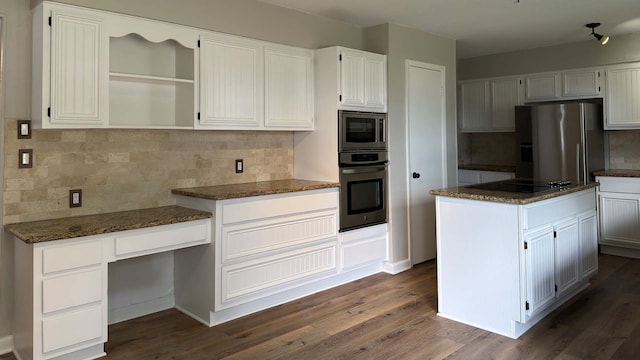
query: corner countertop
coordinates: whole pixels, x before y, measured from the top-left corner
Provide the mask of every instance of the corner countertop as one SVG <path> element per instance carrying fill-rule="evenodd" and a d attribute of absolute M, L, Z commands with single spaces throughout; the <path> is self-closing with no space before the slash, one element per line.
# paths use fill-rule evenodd
<path fill-rule="evenodd" d="M 515 172 L 516 167 L 512 165 L 500 165 L 478 164 L 462 164 L 458 165 L 458 170 L 471 170 L 484 171 L 505 172 Z"/>
<path fill-rule="evenodd" d="M 247 183 L 212 186 L 174 189 L 172 191 L 173 194 L 193 197 L 211 200 L 221 200 L 274 194 L 330 188 L 339 187 L 339 183 L 307 180 L 291 179 L 286 180 L 281 180 Z"/>
<path fill-rule="evenodd" d="M 640 177 L 640 170 L 624 169 L 616 169 L 612 170 L 605 170 L 593 172 L 595 176 L 620 177 Z"/>
<path fill-rule="evenodd" d="M 524 205 L 576 192 L 597 187 L 600 183 L 593 182 L 588 184 L 576 184 L 565 188 L 537 193 L 527 193 L 505 192 L 472 188 L 464 186 L 462 187 L 454 187 L 428 191 L 431 195 L 492 202 L 504 203 L 509 204 Z"/>
<path fill-rule="evenodd" d="M 126 211 L 92 215 L 76 216 L 64 218 L 20 223 L 8 224 L 4 226 L 6 230 L 26 243 L 31 244 L 49 241 L 109 233 L 177 223 L 196 220 L 211 218 L 212 213 L 178 206 L 166 206 L 154 208 Z"/>

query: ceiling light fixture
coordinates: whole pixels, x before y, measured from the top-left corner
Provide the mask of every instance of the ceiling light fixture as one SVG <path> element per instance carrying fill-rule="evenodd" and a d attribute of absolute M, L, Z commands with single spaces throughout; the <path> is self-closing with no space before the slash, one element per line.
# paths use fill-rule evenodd
<path fill-rule="evenodd" d="M 591 35 L 592 35 L 603 45 L 605 45 L 609 40 L 609 36 L 599 34 L 595 32 L 595 28 L 596 28 L 602 24 L 599 23 L 590 23 L 585 25 L 586 27 L 591 29 L 592 30 Z"/>

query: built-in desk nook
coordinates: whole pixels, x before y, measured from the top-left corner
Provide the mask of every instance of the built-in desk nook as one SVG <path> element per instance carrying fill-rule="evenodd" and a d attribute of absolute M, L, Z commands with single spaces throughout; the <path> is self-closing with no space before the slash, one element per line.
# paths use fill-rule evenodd
<path fill-rule="evenodd" d="M 105 355 L 104 344 L 107 340 L 108 312 L 108 264 L 117 261 L 211 243 L 211 213 L 178 206 L 167 206 L 155 208 L 4 225 L 5 229 L 14 235 L 15 268 L 14 353 L 22 359 L 81 359 L 94 358 Z M 183 309 L 179 300 L 190 287 L 180 285 L 189 281 L 189 273 L 176 262 L 174 269 L 176 308 Z"/>

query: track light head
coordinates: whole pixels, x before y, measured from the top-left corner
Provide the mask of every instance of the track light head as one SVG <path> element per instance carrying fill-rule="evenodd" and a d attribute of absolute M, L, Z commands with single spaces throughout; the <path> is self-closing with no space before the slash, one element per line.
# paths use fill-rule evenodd
<path fill-rule="evenodd" d="M 591 29 L 591 35 L 595 37 L 601 44 L 601 45 L 605 45 L 609 40 L 609 36 L 599 34 L 595 32 L 595 28 L 596 28 L 602 24 L 599 23 L 590 23 L 585 25 L 586 27 Z"/>

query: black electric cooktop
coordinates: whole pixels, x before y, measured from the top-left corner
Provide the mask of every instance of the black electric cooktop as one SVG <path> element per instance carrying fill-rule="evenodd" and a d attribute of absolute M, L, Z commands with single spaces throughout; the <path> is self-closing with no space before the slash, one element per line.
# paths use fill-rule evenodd
<path fill-rule="evenodd" d="M 571 182 L 567 181 L 555 181 L 547 182 L 525 179 L 512 179 L 501 181 L 477 184 L 467 186 L 468 188 L 472 188 L 493 191 L 523 193 L 540 193 L 553 191 L 565 188 L 571 185 Z"/>

